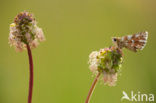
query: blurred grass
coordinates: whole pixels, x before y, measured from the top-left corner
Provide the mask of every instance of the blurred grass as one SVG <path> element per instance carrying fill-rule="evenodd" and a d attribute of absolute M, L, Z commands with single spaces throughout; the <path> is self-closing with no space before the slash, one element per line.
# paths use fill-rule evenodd
<path fill-rule="evenodd" d="M 110 0 L 108 1 L 100 0 L 38 0 L 0 0 L 0 20 L 1 24 L 0 26 L 1 30 L 0 32 L 1 36 L 0 41 L 0 92 L 0 103 L 27 103 L 28 82 L 29 74 L 27 52 L 16 53 L 14 49 L 9 47 L 8 43 L 9 25 L 18 12 L 25 10 L 33 12 L 38 21 L 38 25 L 43 28 L 47 40 L 43 43 L 41 43 L 39 47 L 33 50 L 33 54 L 35 70 L 34 69 L 35 77 L 34 86 L 33 103 L 84 103 L 86 96 L 93 80 L 92 73 L 89 71 L 87 62 L 89 53 L 94 50 L 98 50 L 105 47 L 112 45 L 111 40 L 111 36 L 121 36 L 147 30 L 149 33 L 148 43 L 143 51 L 136 53 L 126 50 L 124 50 L 124 61 L 122 69 L 122 75 L 118 77 L 117 87 L 108 87 L 98 83 L 91 99 L 91 103 L 119 103 L 122 95 L 122 91 L 125 90 L 128 94 L 132 90 L 137 92 L 138 91 L 145 93 L 156 93 L 155 72 L 156 72 L 155 65 L 156 45 L 155 47 L 156 41 L 156 2 L 152 0 L 133 0 L 129 1 L 121 0 Z"/>

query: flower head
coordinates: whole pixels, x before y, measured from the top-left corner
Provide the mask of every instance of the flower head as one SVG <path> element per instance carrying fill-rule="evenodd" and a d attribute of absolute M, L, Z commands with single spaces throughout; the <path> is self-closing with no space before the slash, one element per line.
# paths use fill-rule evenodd
<path fill-rule="evenodd" d="M 31 13 L 25 11 L 20 13 L 14 18 L 14 22 L 11 24 L 10 25 L 9 43 L 11 46 L 15 46 L 15 47 L 17 51 L 21 51 L 26 48 L 26 45 L 28 45 L 32 48 L 38 47 L 37 46 L 39 43 L 39 41 L 44 41 L 45 39 L 42 29 L 37 26 L 37 23 L 34 17 Z"/>
<path fill-rule="evenodd" d="M 90 70 L 94 73 L 98 73 L 99 72 L 104 75 L 103 76 L 104 83 L 109 85 L 110 86 L 114 86 L 116 84 L 117 78 L 117 74 L 119 73 L 123 58 L 122 57 L 122 53 L 118 48 L 112 47 L 110 48 L 100 49 L 100 51 L 93 51 L 89 56 L 89 66 Z"/>

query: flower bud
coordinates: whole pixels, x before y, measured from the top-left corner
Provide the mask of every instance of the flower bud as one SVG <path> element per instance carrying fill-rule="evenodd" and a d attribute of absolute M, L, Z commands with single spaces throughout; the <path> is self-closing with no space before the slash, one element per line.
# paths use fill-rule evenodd
<path fill-rule="evenodd" d="M 11 46 L 15 46 L 16 50 L 19 51 L 24 51 L 22 50 L 26 48 L 26 45 L 28 45 L 32 48 L 36 48 L 39 43 L 39 41 L 44 41 L 45 39 L 42 29 L 37 26 L 37 23 L 34 17 L 31 13 L 25 11 L 20 13 L 14 18 L 14 22 L 11 24 L 10 25 L 9 43 Z"/>
<path fill-rule="evenodd" d="M 100 49 L 100 51 L 94 51 L 90 54 L 89 59 L 89 66 L 90 70 L 94 73 L 98 73 L 99 72 L 104 75 L 103 76 L 104 83 L 109 85 L 110 86 L 114 86 L 117 80 L 117 74 L 119 73 L 123 59 L 122 57 L 122 53 L 118 48 L 112 47 L 110 48 Z"/>

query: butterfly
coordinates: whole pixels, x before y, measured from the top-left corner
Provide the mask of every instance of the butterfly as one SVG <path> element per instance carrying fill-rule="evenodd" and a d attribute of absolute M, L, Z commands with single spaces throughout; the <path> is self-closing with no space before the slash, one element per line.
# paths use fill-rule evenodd
<path fill-rule="evenodd" d="M 121 37 L 113 37 L 112 40 L 116 47 L 120 49 L 125 48 L 126 48 L 132 51 L 137 52 L 138 50 L 142 50 L 145 46 L 147 41 L 148 36 L 148 32 L 146 31 L 144 32 L 142 32 L 131 35 L 129 35 Z"/>

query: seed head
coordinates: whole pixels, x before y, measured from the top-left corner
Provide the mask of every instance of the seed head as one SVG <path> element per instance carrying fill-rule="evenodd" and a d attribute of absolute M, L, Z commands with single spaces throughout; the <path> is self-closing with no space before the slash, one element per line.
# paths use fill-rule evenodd
<path fill-rule="evenodd" d="M 37 26 L 37 23 L 34 17 L 31 13 L 25 11 L 20 13 L 14 18 L 14 22 L 11 24 L 10 25 L 9 43 L 11 46 L 15 46 L 16 50 L 19 51 L 24 51 L 22 50 L 26 48 L 26 45 L 28 45 L 32 48 L 36 48 L 39 43 L 39 41 L 44 41 L 45 39 L 42 29 Z"/>
<path fill-rule="evenodd" d="M 94 73 L 98 73 L 99 72 L 104 75 L 103 76 L 104 83 L 110 85 L 108 86 L 113 86 L 115 85 L 117 80 L 117 76 L 120 70 L 121 66 L 123 60 L 121 51 L 117 48 L 113 47 L 110 48 L 100 49 L 100 51 L 93 51 L 89 56 L 89 66 L 90 70 Z"/>

